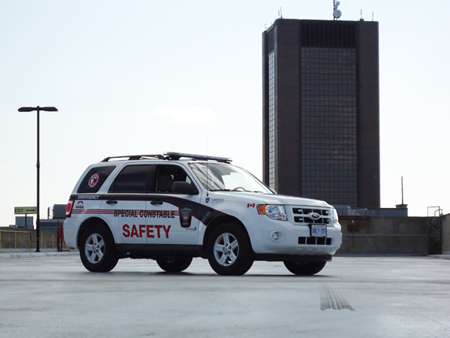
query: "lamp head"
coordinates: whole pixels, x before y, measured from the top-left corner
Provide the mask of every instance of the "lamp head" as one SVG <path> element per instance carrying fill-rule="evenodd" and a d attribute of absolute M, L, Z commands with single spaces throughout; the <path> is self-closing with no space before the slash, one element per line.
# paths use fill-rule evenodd
<path fill-rule="evenodd" d="M 20 112 L 24 112 L 39 111 L 43 111 L 54 112 L 58 111 L 57 108 L 53 107 L 42 107 L 36 106 L 38 107 L 22 107 L 17 110 Z"/>

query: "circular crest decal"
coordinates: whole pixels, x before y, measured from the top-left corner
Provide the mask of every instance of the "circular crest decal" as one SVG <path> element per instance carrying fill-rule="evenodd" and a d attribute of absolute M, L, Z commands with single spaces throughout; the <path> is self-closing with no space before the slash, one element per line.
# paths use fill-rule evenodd
<path fill-rule="evenodd" d="M 96 172 L 95 174 L 93 174 L 90 178 L 88 182 L 88 186 L 91 188 L 93 188 L 98 184 L 99 180 L 99 176 Z"/>

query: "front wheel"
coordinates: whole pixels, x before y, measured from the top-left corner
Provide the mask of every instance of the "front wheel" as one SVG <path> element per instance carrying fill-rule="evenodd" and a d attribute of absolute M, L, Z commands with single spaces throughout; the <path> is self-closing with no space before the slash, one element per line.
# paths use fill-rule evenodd
<path fill-rule="evenodd" d="M 92 226 L 89 226 L 83 234 L 81 239 L 80 252 L 80 257 L 82 262 L 86 269 L 92 272 L 108 272 L 114 268 L 118 261 L 118 256 L 115 250 L 114 240 L 110 232 L 103 226 L 96 224 Z"/>
<path fill-rule="evenodd" d="M 251 267 L 254 260 L 250 242 L 246 233 L 241 227 L 234 223 L 224 223 L 216 228 L 212 233 L 207 244 L 207 254 L 210 265 L 215 272 L 220 275 L 244 275 Z"/>
<path fill-rule="evenodd" d="M 288 261 L 284 261 L 284 264 L 288 270 L 292 273 L 296 275 L 305 276 L 309 276 L 314 275 L 321 271 L 324 267 L 326 263 L 326 262 L 322 261 L 312 262 L 304 262 Z"/>
<path fill-rule="evenodd" d="M 192 261 L 192 257 L 188 258 L 178 259 L 163 259 L 157 260 L 157 263 L 159 267 L 163 270 L 167 272 L 173 272 L 171 273 L 181 272 L 187 269 L 190 265 Z"/>

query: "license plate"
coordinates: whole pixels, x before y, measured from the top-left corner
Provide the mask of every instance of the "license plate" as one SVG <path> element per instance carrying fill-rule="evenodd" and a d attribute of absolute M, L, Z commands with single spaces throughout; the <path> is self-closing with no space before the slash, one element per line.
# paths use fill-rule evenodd
<path fill-rule="evenodd" d="M 316 225 L 312 224 L 311 227 L 311 237 L 326 237 L 327 235 L 327 226 L 325 225 Z"/>

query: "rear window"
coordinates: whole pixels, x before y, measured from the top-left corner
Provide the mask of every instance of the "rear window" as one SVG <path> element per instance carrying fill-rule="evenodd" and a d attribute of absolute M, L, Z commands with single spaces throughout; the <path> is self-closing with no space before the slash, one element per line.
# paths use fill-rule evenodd
<path fill-rule="evenodd" d="M 80 185 L 76 193 L 94 193 L 98 192 L 100 188 L 110 174 L 115 168 L 115 166 L 104 166 L 100 167 L 95 167 L 88 171 Z"/>
<path fill-rule="evenodd" d="M 124 168 L 117 176 L 114 182 L 110 188 L 110 192 L 121 193 L 144 193 L 148 192 L 152 190 L 151 173 L 152 165 L 131 165 Z"/>

